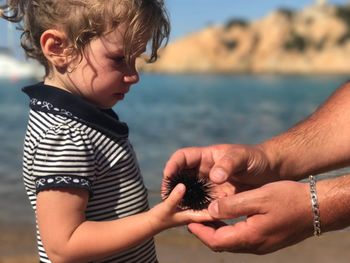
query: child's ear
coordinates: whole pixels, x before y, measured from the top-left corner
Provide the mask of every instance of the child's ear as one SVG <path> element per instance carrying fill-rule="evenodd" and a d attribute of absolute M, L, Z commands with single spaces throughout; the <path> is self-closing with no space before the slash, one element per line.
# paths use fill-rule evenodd
<path fill-rule="evenodd" d="M 69 58 L 71 54 L 69 54 L 69 44 L 68 40 L 66 36 L 63 32 L 54 29 L 50 29 L 43 32 L 40 39 L 41 46 L 43 53 L 46 58 L 53 66 L 58 68 L 63 69 L 67 68 L 70 60 Z"/>

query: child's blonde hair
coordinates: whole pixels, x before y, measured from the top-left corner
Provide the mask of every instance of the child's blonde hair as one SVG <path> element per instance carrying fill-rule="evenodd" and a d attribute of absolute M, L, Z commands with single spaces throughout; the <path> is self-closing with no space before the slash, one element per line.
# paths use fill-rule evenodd
<path fill-rule="evenodd" d="M 162 0 L 53 0 L 7 0 L 7 4 L 0 6 L 0 16 L 11 22 L 20 23 L 23 32 L 21 38 L 21 44 L 25 51 L 27 56 L 36 59 L 45 67 L 46 75 L 49 73 L 50 66 L 41 49 L 40 38 L 43 32 L 49 29 L 57 29 L 65 32 L 73 52 L 82 55 L 84 47 L 94 38 L 101 36 L 107 32 L 114 30 L 117 26 L 123 23 L 127 23 L 127 27 L 124 37 L 124 52 L 126 60 L 129 63 L 133 55 L 138 52 L 144 45 L 145 37 L 151 41 L 151 52 L 149 61 L 152 62 L 157 59 L 157 52 L 164 40 L 168 40 L 170 29 L 170 25 L 168 16 Z"/>

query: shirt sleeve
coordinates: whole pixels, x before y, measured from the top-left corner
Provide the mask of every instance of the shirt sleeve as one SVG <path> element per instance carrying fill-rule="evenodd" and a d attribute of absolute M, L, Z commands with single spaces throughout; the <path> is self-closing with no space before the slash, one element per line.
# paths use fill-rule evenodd
<path fill-rule="evenodd" d="M 62 125 L 49 130 L 40 141 L 37 146 L 33 161 L 33 174 L 35 178 L 36 193 L 45 190 L 56 188 L 77 188 L 86 189 L 92 196 L 91 186 L 96 174 L 94 148 L 89 138 L 84 132 L 77 128 L 66 125 Z"/>

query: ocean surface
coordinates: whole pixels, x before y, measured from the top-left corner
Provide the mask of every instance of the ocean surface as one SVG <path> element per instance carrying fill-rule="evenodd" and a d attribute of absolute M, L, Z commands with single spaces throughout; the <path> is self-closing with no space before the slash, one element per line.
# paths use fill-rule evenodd
<path fill-rule="evenodd" d="M 130 139 L 134 146 L 139 161 L 146 185 L 149 189 L 151 198 L 155 199 L 159 198 L 159 191 L 163 168 L 170 155 L 180 147 L 197 146 L 221 143 L 258 143 L 287 129 L 313 112 L 335 89 L 348 80 L 348 76 L 294 76 L 208 75 L 141 75 L 141 81 L 133 87 L 124 100 L 116 105 L 115 109 L 122 120 L 128 123 L 130 130 Z M 25 194 L 21 174 L 22 148 L 28 112 L 28 99 L 21 91 L 21 87 L 31 84 L 33 80 L 14 81 L 0 78 L 0 223 L 33 222 L 33 213 Z"/>

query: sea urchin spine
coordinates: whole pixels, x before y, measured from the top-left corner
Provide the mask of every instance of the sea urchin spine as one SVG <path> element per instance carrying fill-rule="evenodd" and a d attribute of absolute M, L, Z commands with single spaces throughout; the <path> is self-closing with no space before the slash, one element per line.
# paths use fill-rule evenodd
<path fill-rule="evenodd" d="M 165 190 L 163 191 L 163 195 L 166 199 L 177 184 L 181 183 L 186 186 L 186 192 L 180 204 L 179 203 L 179 208 L 184 209 L 201 210 L 207 208 L 210 203 L 213 199 L 212 192 L 212 184 L 207 177 L 200 176 L 196 169 L 186 169 L 181 171 L 177 174 L 169 178 L 165 179 Z"/>

